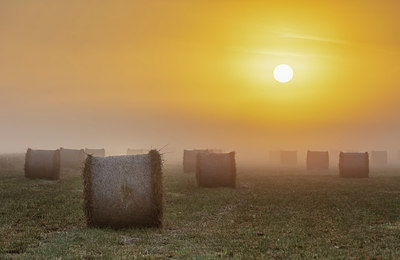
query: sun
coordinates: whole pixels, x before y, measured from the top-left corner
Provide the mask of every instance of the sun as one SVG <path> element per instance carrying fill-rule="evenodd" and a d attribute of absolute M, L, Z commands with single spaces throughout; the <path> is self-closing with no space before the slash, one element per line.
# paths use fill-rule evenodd
<path fill-rule="evenodd" d="M 273 72 L 274 77 L 278 82 L 282 83 L 286 83 L 292 80 L 293 76 L 293 70 L 290 66 L 285 64 L 281 64 L 276 67 Z"/>

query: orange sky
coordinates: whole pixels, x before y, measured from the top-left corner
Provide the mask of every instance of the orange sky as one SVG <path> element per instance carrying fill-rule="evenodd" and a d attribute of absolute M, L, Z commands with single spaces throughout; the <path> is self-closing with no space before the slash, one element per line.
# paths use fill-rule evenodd
<path fill-rule="evenodd" d="M 375 147 L 382 149 L 400 147 L 399 95 L 400 51 L 400 2 L 395 0 L 367 1 L 187 1 L 178 0 L 158 1 L 38 1 L 0 0 L 0 144 L 0 152 L 23 150 L 28 146 L 49 148 L 61 146 L 103 146 L 115 152 L 124 151 L 128 147 L 160 147 L 168 143 L 172 153 L 184 147 L 222 147 L 226 149 L 294 148 L 357 147 L 364 149 Z M 288 84 L 276 83 L 271 71 L 282 62 L 294 68 L 294 79 Z"/>

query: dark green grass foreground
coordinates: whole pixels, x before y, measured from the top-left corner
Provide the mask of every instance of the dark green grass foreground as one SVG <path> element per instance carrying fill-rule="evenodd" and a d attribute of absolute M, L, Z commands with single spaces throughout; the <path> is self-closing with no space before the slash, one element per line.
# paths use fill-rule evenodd
<path fill-rule="evenodd" d="M 60 181 L 26 180 L 21 172 L 0 172 L 0 257 L 42 258 L 57 257 L 73 258 L 80 257 L 169 257 L 178 258 L 197 257 L 202 258 L 233 257 L 332 258 L 400 258 L 400 176 L 376 173 L 369 179 L 340 179 L 335 172 L 313 174 L 278 171 L 238 171 L 238 189 L 221 188 L 213 189 L 195 187 L 194 174 L 182 174 L 180 169 L 174 170 L 165 170 L 164 178 L 165 196 L 164 228 L 160 229 L 127 229 L 119 230 L 86 228 L 82 207 L 82 183 L 80 175 L 63 176 Z"/>

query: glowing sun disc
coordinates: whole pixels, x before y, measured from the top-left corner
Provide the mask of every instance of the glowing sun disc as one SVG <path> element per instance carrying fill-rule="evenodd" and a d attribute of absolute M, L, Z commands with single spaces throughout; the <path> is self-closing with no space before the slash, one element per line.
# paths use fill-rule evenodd
<path fill-rule="evenodd" d="M 293 70 L 290 66 L 285 64 L 281 64 L 276 67 L 273 72 L 274 77 L 278 82 L 282 83 L 286 83 L 290 81 L 293 77 Z"/>

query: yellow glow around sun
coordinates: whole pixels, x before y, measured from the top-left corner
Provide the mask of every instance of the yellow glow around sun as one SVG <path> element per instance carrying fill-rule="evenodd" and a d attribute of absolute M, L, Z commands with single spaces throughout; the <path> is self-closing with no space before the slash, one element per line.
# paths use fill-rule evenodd
<path fill-rule="evenodd" d="M 273 73 L 274 77 L 278 82 L 282 83 L 286 83 L 290 81 L 293 77 L 293 72 L 292 68 L 288 65 L 284 64 L 280 64 L 282 65 L 279 65 L 275 68 Z"/>

